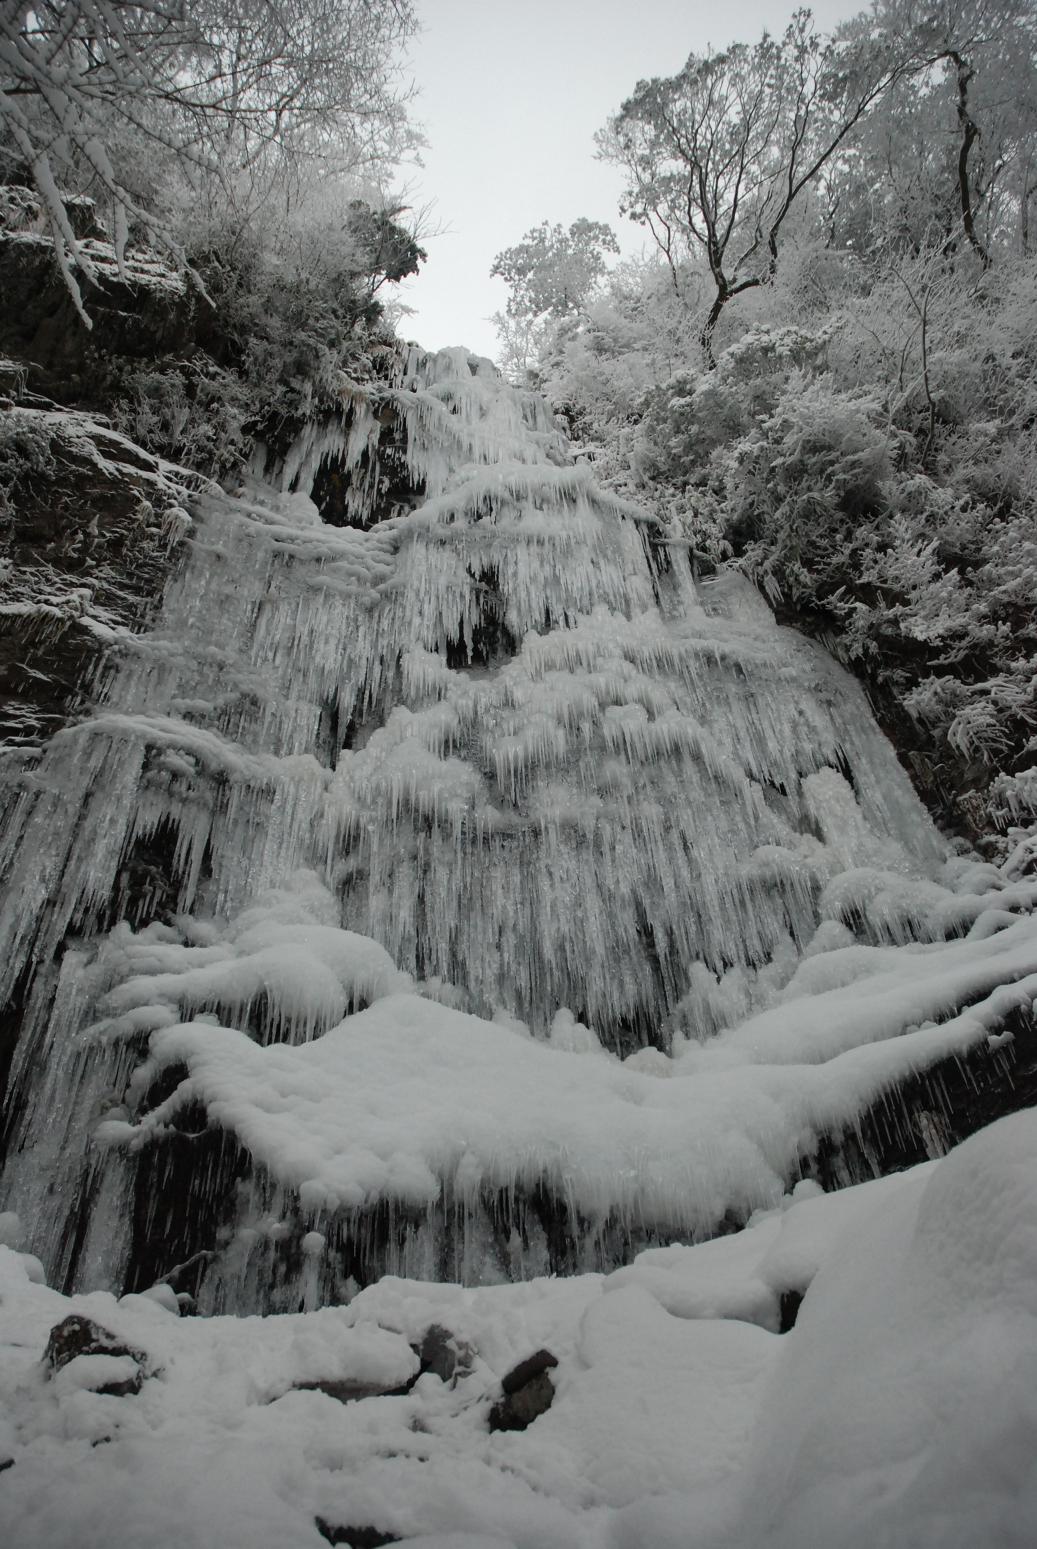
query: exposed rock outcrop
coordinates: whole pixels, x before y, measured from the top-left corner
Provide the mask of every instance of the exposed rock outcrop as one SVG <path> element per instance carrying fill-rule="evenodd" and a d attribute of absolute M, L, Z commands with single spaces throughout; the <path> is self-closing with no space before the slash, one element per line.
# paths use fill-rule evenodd
<path fill-rule="evenodd" d="M 0 410 L 0 739 L 0 749 L 30 754 L 81 705 L 104 653 L 142 627 L 161 592 L 180 540 L 192 524 L 183 503 L 190 500 L 183 472 L 160 462 L 95 418 L 55 408 L 10 403 Z"/>
<path fill-rule="evenodd" d="M 540 1349 L 513 1368 L 502 1380 L 502 1398 L 490 1411 L 489 1426 L 491 1431 L 524 1430 L 551 1407 L 555 1391 L 549 1372 L 559 1364 L 557 1358 L 548 1349 Z"/>
<path fill-rule="evenodd" d="M 138 1393 L 146 1376 L 151 1374 L 147 1354 L 127 1344 L 101 1325 L 83 1315 L 71 1314 L 52 1328 L 44 1353 L 44 1362 L 51 1376 L 67 1371 L 76 1373 L 80 1385 L 102 1395 L 122 1397 Z"/>

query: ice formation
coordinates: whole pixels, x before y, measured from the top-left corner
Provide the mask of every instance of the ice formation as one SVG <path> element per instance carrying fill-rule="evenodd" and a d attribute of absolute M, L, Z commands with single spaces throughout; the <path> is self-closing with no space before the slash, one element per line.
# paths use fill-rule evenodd
<path fill-rule="evenodd" d="M 815 645 L 780 628 L 748 584 L 729 574 L 701 583 L 645 513 L 596 486 L 535 396 L 503 385 L 489 363 L 450 351 L 403 360 L 394 385 L 349 390 L 340 417 L 307 427 L 283 456 L 260 456 L 248 489 L 198 498 L 182 564 L 151 629 L 121 638 L 98 687 L 96 708 L 10 778 L 2 841 L 9 899 L 0 923 L 0 995 L 21 1014 L 6 1103 L 7 1193 L 51 1279 L 69 1289 L 173 1281 L 208 1310 L 293 1309 L 341 1299 L 385 1270 L 481 1282 L 621 1263 L 641 1242 L 708 1234 L 778 1200 L 824 1136 L 836 1135 L 899 1082 L 999 1038 L 1007 1018 L 1037 995 L 1032 882 L 949 858 L 854 682 Z"/>

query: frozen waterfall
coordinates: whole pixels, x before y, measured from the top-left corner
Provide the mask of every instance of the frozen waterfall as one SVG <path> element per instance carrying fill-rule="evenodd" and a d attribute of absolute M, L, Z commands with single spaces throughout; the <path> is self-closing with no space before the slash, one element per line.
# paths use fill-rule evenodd
<path fill-rule="evenodd" d="M 36 766 L 10 778 L 1 841 L 8 902 L 0 923 L 0 997 L 20 1024 L 7 1089 L 5 1194 L 56 1284 L 136 1288 L 168 1279 L 207 1309 L 293 1309 L 339 1299 L 383 1271 L 480 1282 L 621 1262 L 636 1243 L 707 1233 L 778 1198 L 821 1134 L 837 1131 L 896 1080 L 997 1030 L 996 1014 L 957 1028 L 946 1020 L 962 1001 L 1037 972 L 1032 932 L 993 876 L 960 878 L 854 681 L 815 645 L 778 626 L 748 583 L 731 574 L 699 581 L 651 515 L 598 488 L 536 396 L 504 385 L 489 362 L 454 351 L 399 359 L 390 382 L 350 389 L 340 417 L 307 427 L 284 455 L 261 457 L 248 488 L 198 500 L 194 530 L 153 627 L 113 649 L 90 715 L 54 735 Z M 990 944 L 991 888 L 1010 923 Z M 871 1022 L 860 1010 L 860 979 L 873 988 Z M 781 1017 L 798 994 L 807 1011 Z"/>

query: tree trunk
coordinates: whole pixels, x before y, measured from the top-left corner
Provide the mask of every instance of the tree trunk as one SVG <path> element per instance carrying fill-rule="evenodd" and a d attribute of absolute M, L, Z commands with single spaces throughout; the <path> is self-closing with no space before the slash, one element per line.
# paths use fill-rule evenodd
<path fill-rule="evenodd" d="M 959 53 L 954 52 L 949 55 L 956 67 L 958 93 L 957 114 L 962 133 L 958 162 L 958 180 L 960 204 L 963 226 L 967 239 L 982 261 L 984 267 L 989 267 L 991 260 L 988 252 L 976 233 L 968 171 L 968 160 L 971 149 L 980 132 L 968 110 L 968 87 L 974 72 Z"/>
<path fill-rule="evenodd" d="M 700 340 L 706 359 L 708 371 L 716 369 L 717 363 L 713 348 L 713 338 L 716 325 L 730 294 L 727 290 L 718 288 L 716 297 L 700 334 Z"/>

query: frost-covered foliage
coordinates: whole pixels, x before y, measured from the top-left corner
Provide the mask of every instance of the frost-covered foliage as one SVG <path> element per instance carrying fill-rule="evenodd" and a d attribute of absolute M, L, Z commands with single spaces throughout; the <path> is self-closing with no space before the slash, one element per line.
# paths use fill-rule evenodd
<path fill-rule="evenodd" d="M 6 7 L 0 31 L 0 285 L 11 301 L 0 317 L 3 347 L 26 364 L 29 387 L 67 404 L 106 414 L 149 451 L 225 481 L 239 474 L 259 433 L 268 441 L 290 438 L 308 415 L 339 403 L 345 374 L 371 376 L 370 350 L 387 345 L 381 287 L 416 272 L 425 255 L 400 199 L 389 191 L 402 157 L 414 147 L 396 55 L 415 25 L 407 0 L 315 0 L 186 6 L 159 0 L 133 7 L 116 0 L 75 0 L 72 4 Z"/>
<path fill-rule="evenodd" d="M 624 160 L 640 191 L 635 213 L 649 221 L 666 256 L 657 265 L 616 270 L 584 318 L 554 326 L 542 342 L 537 379 L 579 432 L 610 483 L 654 506 L 672 544 L 689 545 L 703 569 L 733 563 L 752 578 L 782 617 L 826 640 L 869 684 L 882 718 L 938 817 L 973 837 L 1032 813 L 1037 654 L 1035 619 L 1037 268 L 1028 250 L 1037 126 L 1033 113 L 1034 35 L 1029 7 L 954 4 L 924 12 L 890 0 L 823 47 L 800 17 L 786 40 L 694 60 L 672 80 L 643 83 L 613 124 L 604 148 Z M 817 160 L 842 120 L 822 99 L 837 86 L 823 74 L 840 56 L 866 72 L 839 85 L 885 80 L 829 159 Z M 808 116 L 790 120 L 787 52 L 797 36 L 818 74 Z M 808 176 L 802 185 L 778 178 L 782 158 Z M 750 77 L 759 87 L 748 116 L 737 111 Z M 782 239 L 766 249 L 775 210 Z M 713 226 L 731 246 L 710 244 Z M 705 348 L 695 335 L 707 318 Z"/>
<path fill-rule="evenodd" d="M 18 172 L 34 184 L 56 257 L 84 321 L 90 322 L 78 282 L 99 283 L 98 270 L 75 228 L 60 190 L 69 187 L 101 198 L 113 227 L 115 255 L 121 269 L 133 226 L 180 263 L 185 256 L 177 205 L 215 184 L 224 203 L 243 191 L 235 171 L 246 171 L 244 208 L 256 213 L 269 201 L 271 188 L 308 160 L 326 171 L 381 166 L 394 160 L 406 142 L 404 100 L 396 76 L 394 48 L 414 30 L 413 12 L 403 0 L 306 0 L 302 3 L 255 3 L 251 0 L 185 5 L 174 0 L 64 0 L 31 5 L 6 4 L 0 14 L 0 164 L 5 182 Z"/>
<path fill-rule="evenodd" d="M 619 254 L 615 236 L 607 225 L 580 218 L 566 230 L 560 225 L 549 226 L 546 222 L 526 233 L 522 242 L 496 255 L 490 272 L 507 282 L 511 291 L 505 312 L 494 317 L 502 347 L 502 366 L 508 376 L 522 381 L 528 368 L 533 365 L 553 321 L 580 315 L 606 270 L 606 254 Z"/>
<path fill-rule="evenodd" d="M 958 275 L 934 254 L 876 276 L 863 275 L 854 295 L 836 294 L 822 310 L 797 308 L 782 326 L 760 321 L 722 354 L 717 370 L 660 386 L 645 396 L 636 456 L 641 473 L 668 493 L 679 532 L 716 561 L 733 556 L 780 610 L 833 640 L 841 654 L 878 688 L 892 718 L 906 710 L 898 736 L 922 760 L 918 771 L 932 799 L 947 803 L 945 815 L 975 831 L 991 815 L 989 782 L 1026 766 L 1037 713 L 1033 687 L 1037 644 L 1032 600 L 1037 564 L 1033 372 L 1037 363 L 1033 261 L 1005 261 L 996 274 Z"/>
<path fill-rule="evenodd" d="M 284 445 L 305 421 L 337 408 L 350 381 L 378 374 L 377 360 L 393 347 L 393 334 L 385 318 L 384 287 L 416 271 L 425 255 L 403 209 L 359 197 L 351 184 L 325 186 L 318 180 L 298 189 L 288 208 L 275 200 L 260 226 L 227 207 L 218 212 L 203 205 L 182 223 L 181 236 L 200 292 L 147 249 L 136 248 L 120 262 L 90 198 L 63 196 L 79 227 L 95 234 L 82 239 L 104 288 L 94 292 L 94 328 L 88 336 L 71 316 L 63 339 L 49 321 L 56 300 L 47 280 L 55 248 L 39 229 L 40 203 L 29 189 L 13 186 L 0 190 L 0 266 L 25 305 L 0 315 L 0 330 L 21 362 L 19 392 L 28 384 L 60 400 L 104 412 L 144 449 L 209 477 L 230 480 L 249 461 L 256 438 Z"/>
<path fill-rule="evenodd" d="M 262 229 L 222 217 L 194 223 L 188 248 L 194 270 L 203 280 L 207 298 L 196 301 L 190 347 L 143 363 L 124 361 L 115 367 L 111 387 L 115 421 L 146 448 L 215 477 L 226 478 L 249 461 L 256 439 L 284 446 L 303 424 L 339 407 L 350 381 L 378 374 L 377 358 L 393 348 L 393 332 L 384 322 L 380 288 L 415 272 L 426 254 L 399 218 L 404 211 L 377 209 L 363 199 L 335 197 L 316 187 L 286 215 L 268 218 Z"/>

